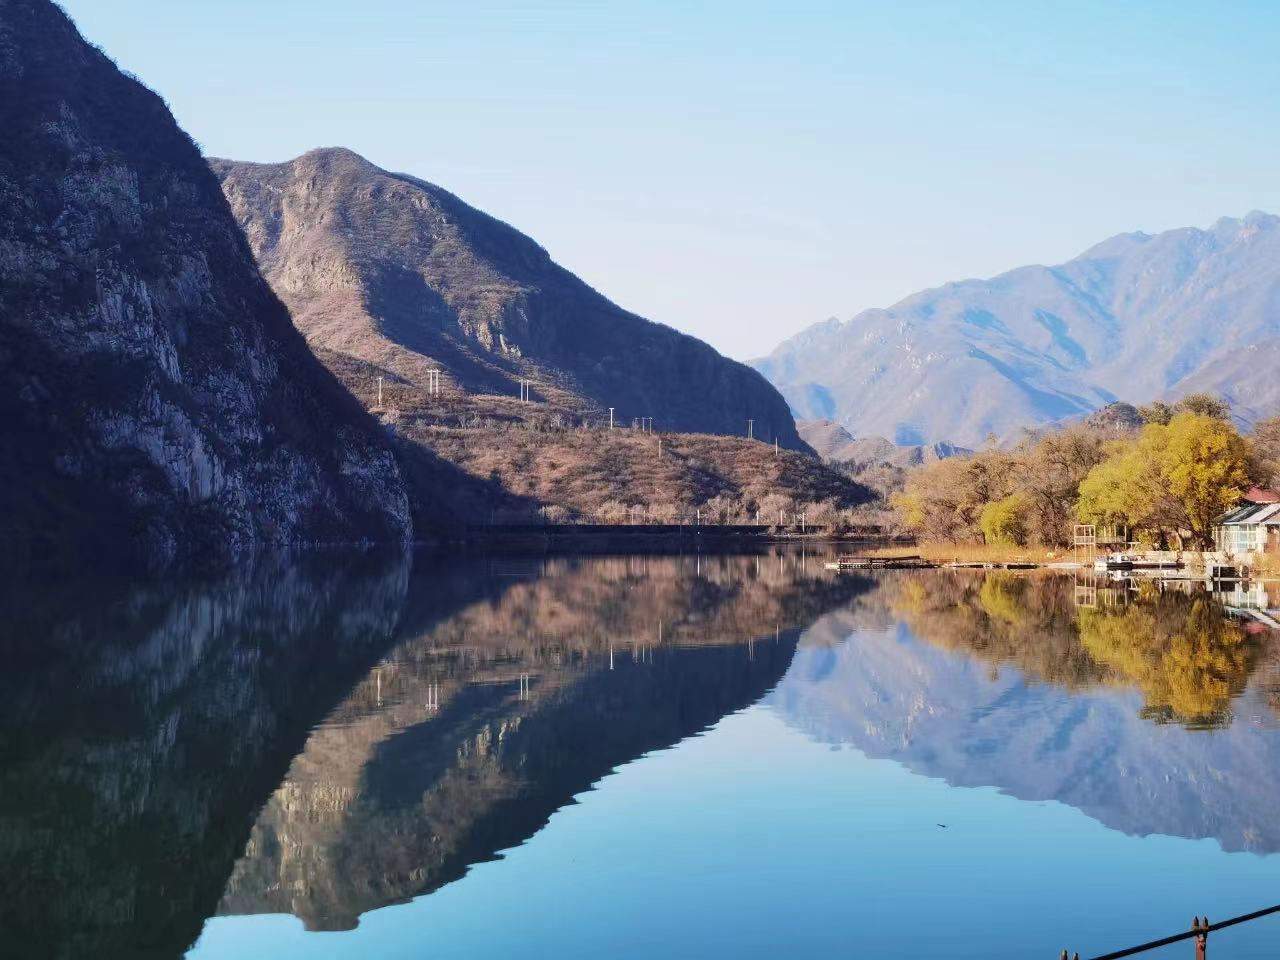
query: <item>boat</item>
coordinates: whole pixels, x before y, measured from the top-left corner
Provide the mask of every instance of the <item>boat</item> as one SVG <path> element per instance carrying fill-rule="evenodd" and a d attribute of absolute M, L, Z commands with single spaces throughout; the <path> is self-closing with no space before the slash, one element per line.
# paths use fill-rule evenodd
<path fill-rule="evenodd" d="M 1181 560 L 1169 558 L 1154 558 L 1140 553 L 1115 552 L 1097 558 L 1094 562 L 1094 569 L 1098 572 L 1140 570 L 1167 570 L 1180 569 L 1184 566 Z"/>

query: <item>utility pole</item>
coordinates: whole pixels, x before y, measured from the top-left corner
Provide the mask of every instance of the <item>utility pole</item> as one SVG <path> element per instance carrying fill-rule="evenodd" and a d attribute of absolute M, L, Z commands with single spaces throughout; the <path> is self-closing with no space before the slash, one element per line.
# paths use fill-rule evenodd
<path fill-rule="evenodd" d="M 748 422 L 747 438 L 751 441 L 753 437 L 754 419 L 749 419 Z"/>
<path fill-rule="evenodd" d="M 383 405 L 383 376 L 377 376 L 378 391 L 377 408 L 381 409 Z"/>
<path fill-rule="evenodd" d="M 608 408 L 609 412 L 609 430 L 612 431 L 614 427 L 614 407 Z"/>
<path fill-rule="evenodd" d="M 775 436 L 775 460 L 779 455 L 778 439 Z"/>
<path fill-rule="evenodd" d="M 658 442 L 658 458 L 661 459 L 662 457 L 662 439 L 659 435 Z"/>

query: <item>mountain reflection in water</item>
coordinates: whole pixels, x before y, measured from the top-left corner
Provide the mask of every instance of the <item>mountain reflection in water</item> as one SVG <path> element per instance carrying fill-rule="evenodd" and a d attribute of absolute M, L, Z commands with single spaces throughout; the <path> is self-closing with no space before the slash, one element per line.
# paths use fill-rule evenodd
<path fill-rule="evenodd" d="M 362 912 L 429 892 L 535 833 L 552 814 L 619 764 L 676 743 L 757 700 L 780 679 L 791 661 L 800 628 L 870 586 L 857 578 L 804 579 L 792 566 L 741 558 L 643 558 L 498 564 L 496 572 L 519 576 L 497 599 L 466 608 L 444 621 L 406 619 L 396 646 L 315 731 L 262 812 L 218 910 L 223 913 L 294 912 L 312 929 L 350 929 Z"/>
<path fill-rule="evenodd" d="M 820 565 L 785 557 L 420 561 L 411 574 L 409 556 L 331 554 L 295 563 L 266 564 L 220 581 L 161 585 L 69 584 L 2 597 L 6 670 L 0 678 L 0 929 L 19 955 L 180 957 L 215 911 L 292 910 L 316 928 L 351 927 L 362 911 L 429 891 L 536 831 L 551 813 L 617 765 L 676 742 L 757 699 L 785 672 L 801 628 L 868 588 L 866 580 L 809 577 Z"/>
<path fill-rule="evenodd" d="M 1280 851 L 1280 682 L 1274 633 L 1207 593 L 1073 581 L 1071 577 L 960 572 L 885 572 L 873 579 L 832 573 L 796 556 L 466 560 L 444 563 L 401 556 L 335 554 L 261 567 L 220 581 L 162 586 L 70 585 L 8 598 L 0 699 L 0 927 L 18 955 L 180 957 L 213 915 L 293 913 L 311 930 L 352 930 L 366 912 L 431 893 L 538 834 L 552 816 L 621 765 L 683 741 L 757 701 L 819 742 L 845 745 L 957 786 L 992 786 L 1020 800 L 1058 800 L 1125 834 L 1212 838 L 1227 850 Z"/>
<path fill-rule="evenodd" d="M 1059 800 L 1126 834 L 1215 839 L 1225 850 L 1280 851 L 1280 674 L 1276 633 L 1253 620 L 1229 617 L 1220 601 L 1199 587 L 1161 590 L 1159 583 L 1081 588 L 1069 577 L 937 572 L 886 576 L 864 601 L 825 616 L 806 633 L 802 649 L 771 701 L 795 724 L 824 742 L 850 744 L 871 757 L 894 759 L 911 770 L 961 786 L 993 786 L 1021 800 Z"/>

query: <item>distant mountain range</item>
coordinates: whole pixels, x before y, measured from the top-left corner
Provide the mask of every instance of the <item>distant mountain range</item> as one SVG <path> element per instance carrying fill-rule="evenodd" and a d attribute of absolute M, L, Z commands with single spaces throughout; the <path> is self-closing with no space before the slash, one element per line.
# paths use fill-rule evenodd
<path fill-rule="evenodd" d="M 864 466 L 882 463 L 897 467 L 908 468 L 954 456 L 970 454 L 972 450 L 944 442 L 910 445 L 897 445 L 883 437 L 853 437 L 845 428 L 830 420 L 805 421 L 799 420 L 797 426 L 802 438 L 822 459 L 828 462 Z"/>
<path fill-rule="evenodd" d="M 846 321 L 830 319 L 802 332 L 753 365 L 780 389 L 799 419 L 832 419 L 856 436 L 884 436 L 902 445 L 948 441 L 975 447 L 989 434 L 1008 436 L 1018 429 L 1084 415 L 1114 399 L 1142 402 L 1203 390 L 1225 395 L 1245 422 L 1274 414 L 1280 403 L 1280 217 L 1254 212 L 1241 219 L 1224 218 L 1207 230 L 1184 228 L 1153 235 L 1138 233 L 1115 236 L 1060 266 L 1026 266 L 987 280 L 966 280 L 918 293 L 889 308 L 866 310 Z"/>
<path fill-rule="evenodd" d="M 758 372 L 722 356 L 701 341 L 623 310 L 556 263 L 538 243 L 439 187 L 413 177 L 382 170 L 348 149 L 315 150 L 287 163 L 268 164 L 210 161 L 264 272 L 314 350 L 355 389 L 381 372 L 423 388 L 432 368 L 441 368 L 447 387 L 506 400 L 520 396 L 521 380 L 531 380 L 531 398 L 574 413 L 602 415 L 611 407 L 618 422 L 651 416 L 658 430 L 745 435 L 752 419 L 756 438 L 794 448 L 803 447 L 786 402 Z"/>

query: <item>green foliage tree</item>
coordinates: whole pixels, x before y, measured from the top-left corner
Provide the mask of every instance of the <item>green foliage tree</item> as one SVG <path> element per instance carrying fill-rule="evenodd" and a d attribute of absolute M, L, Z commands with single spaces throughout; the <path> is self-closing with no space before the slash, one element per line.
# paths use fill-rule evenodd
<path fill-rule="evenodd" d="M 1079 519 L 1084 522 L 1105 525 L 1123 525 L 1132 528 L 1150 525 L 1159 514 L 1164 495 L 1156 465 L 1151 455 L 1152 444 L 1150 440 L 1156 432 L 1165 430 L 1163 426 L 1153 423 L 1144 428 L 1143 437 L 1149 443 L 1120 441 L 1110 445 L 1109 455 L 1089 471 L 1079 486 L 1077 508 Z"/>
<path fill-rule="evenodd" d="M 1000 500 L 989 503 L 983 508 L 980 517 L 980 527 L 987 544 L 1026 545 L 1028 537 L 1028 527 L 1029 499 L 1024 493 L 1016 492 Z"/>

